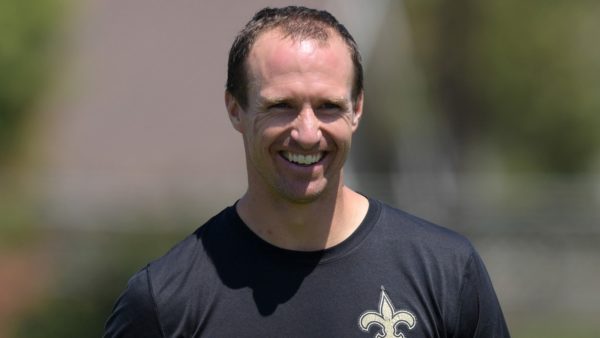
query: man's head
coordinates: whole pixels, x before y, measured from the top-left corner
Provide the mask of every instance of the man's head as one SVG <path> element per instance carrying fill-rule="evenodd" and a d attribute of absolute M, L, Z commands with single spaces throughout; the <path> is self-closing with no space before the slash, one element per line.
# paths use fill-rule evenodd
<path fill-rule="evenodd" d="M 242 33 L 235 42 L 231 53 L 228 85 L 232 87 L 225 92 L 225 102 L 232 126 L 243 135 L 249 185 L 247 194 L 255 196 L 269 196 L 295 203 L 306 203 L 315 201 L 322 196 L 335 197 L 343 187 L 342 169 L 350 149 L 352 135 L 357 128 L 362 115 L 363 99 L 360 59 L 357 50 L 354 55 L 345 35 L 335 33 L 342 27 L 327 13 L 303 8 L 290 7 L 283 9 L 267 9 L 258 13 L 245 30 L 252 33 Z M 335 23 L 337 28 L 332 28 L 331 23 Z"/>
<path fill-rule="evenodd" d="M 352 92 L 352 98 L 355 103 L 363 89 L 363 71 L 361 57 L 356 42 L 344 26 L 337 21 L 331 14 L 325 11 L 294 6 L 289 6 L 282 8 L 266 8 L 257 12 L 235 39 L 229 54 L 226 90 L 237 100 L 241 107 L 246 108 L 248 103 L 248 76 L 247 61 L 251 50 L 258 37 L 264 33 L 276 29 L 280 30 L 284 37 L 297 41 L 304 40 L 316 40 L 324 42 L 330 39 L 332 33 L 339 35 L 348 47 L 348 51 L 353 63 L 354 77 Z"/>

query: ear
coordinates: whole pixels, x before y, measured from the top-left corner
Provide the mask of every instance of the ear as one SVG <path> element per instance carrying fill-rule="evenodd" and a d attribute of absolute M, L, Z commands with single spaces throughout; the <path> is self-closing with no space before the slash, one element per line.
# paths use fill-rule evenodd
<path fill-rule="evenodd" d="M 233 95 L 229 91 L 225 91 L 225 103 L 229 118 L 232 125 L 234 129 L 235 129 L 241 133 L 243 132 L 243 126 L 241 120 L 241 115 L 243 112 L 243 110 Z"/>
<path fill-rule="evenodd" d="M 357 130 L 361 117 L 362 117 L 363 109 L 364 91 L 361 91 L 357 98 L 353 108 L 353 115 L 351 123 L 352 123 L 352 130 L 353 132 Z"/>

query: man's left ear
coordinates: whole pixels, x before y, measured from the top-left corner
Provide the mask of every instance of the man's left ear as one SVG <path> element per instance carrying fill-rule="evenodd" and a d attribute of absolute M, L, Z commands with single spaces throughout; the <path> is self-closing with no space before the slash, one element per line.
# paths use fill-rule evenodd
<path fill-rule="evenodd" d="M 364 91 L 361 91 L 356 100 L 353 108 L 354 112 L 352 120 L 352 128 L 354 132 L 358 127 L 363 111 L 363 107 Z"/>

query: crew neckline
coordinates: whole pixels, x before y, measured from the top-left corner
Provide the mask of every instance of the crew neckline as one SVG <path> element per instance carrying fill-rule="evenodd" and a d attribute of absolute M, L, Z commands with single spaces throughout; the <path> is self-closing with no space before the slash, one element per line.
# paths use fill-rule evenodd
<path fill-rule="evenodd" d="M 368 200 L 369 204 L 367 212 L 365 216 L 359 225 L 350 236 L 339 243 L 329 248 L 312 251 L 301 251 L 288 249 L 276 246 L 263 239 L 253 232 L 241 218 L 236 209 L 237 202 L 228 208 L 228 212 L 233 220 L 232 225 L 237 233 L 247 240 L 252 247 L 265 253 L 275 258 L 293 261 L 299 263 L 322 264 L 329 263 L 348 256 L 361 246 L 379 219 L 381 208 L 380 202 L 365 196 Z"/>

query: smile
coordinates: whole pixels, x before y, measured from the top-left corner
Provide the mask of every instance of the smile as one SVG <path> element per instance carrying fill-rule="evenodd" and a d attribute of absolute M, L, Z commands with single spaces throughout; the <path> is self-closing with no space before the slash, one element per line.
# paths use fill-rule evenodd
<path fill-rule="evenodd" d="M 318 152 L 320 153 L 306 155 L 293 153 L 288 151 L 284 151 L 286 152 L 281 152 L 282 156 L 288 161 L 292 163 L 306 166 L 315 164 L 321 160 L 323 156 L 323 152 Z"/>

